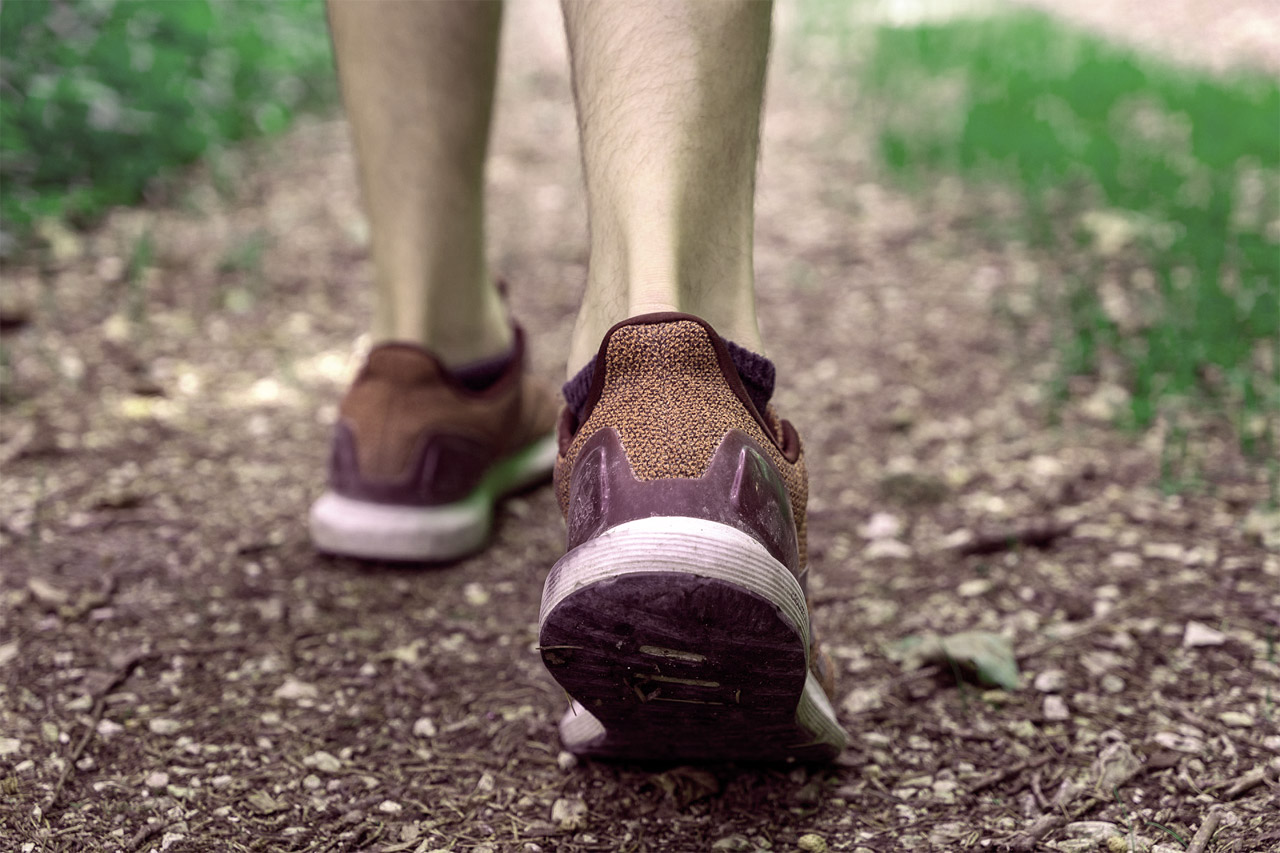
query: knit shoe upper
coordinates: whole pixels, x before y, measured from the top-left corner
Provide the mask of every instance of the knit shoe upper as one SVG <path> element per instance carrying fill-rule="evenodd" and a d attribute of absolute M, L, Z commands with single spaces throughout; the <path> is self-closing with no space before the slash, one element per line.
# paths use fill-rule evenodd
<path fill-rule="evenodd" d="M 572 471 L 587 443 L 603 429 L 614 431 L 636 480 L 643 482 L 701 478 L 708 472 L 727 435 L 736 431 L 765 458 L 786 489 L 784 497 L 795 527 L 796 554 L 793 560 L 783 560 L 799 577 L 807 564 L 805 507 L 807 500 L 807 475 L 800 438 L 791 423 L 779 418 L 770 405 L 762 414 L 751 401 L 724 342 L 704 320 L 688 315 L 664 312 L 630 319 L 612 328 L 600 347 L 581 425 L 568 409 L 562 411 L 558 434 L 560 450 L 554 477 L 561 509 L 570 521 Z"/>

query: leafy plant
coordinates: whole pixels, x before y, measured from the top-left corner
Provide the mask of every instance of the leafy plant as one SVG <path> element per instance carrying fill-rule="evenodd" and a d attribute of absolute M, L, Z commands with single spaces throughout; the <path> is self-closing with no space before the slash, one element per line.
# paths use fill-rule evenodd
<path fill-rule="evenodd" d="M 1185 398 L 1227 417 L 1246 451 L 1264 459 L 1276 453 L 1275 418 L 1280 409 L 1280 92 L 1278 82 L 1262 75 L 1219 77 L 1171 66 L 1062 25 L 1042 14 L 1018 12 L 914 26 L 877 28 L 863 57 L 849 56 L 863 121 L 879 118 L 881 159 L 892 174 L 914 186 L 940 171 L 1017 188 L 1023 200 L 1023 238 L 1077 259 L 1059 308 L 1061 393 L 1068 375 L 1093 374 L 1103 361 L 1120 364 L 1131 397 L 1126 423 L 1146 428 Z M 1131 275 L 1140 271 L 1146 289 L 1121 280 L 1121 300 L 1136 308 L 1133 318 L 1119 316 L 1100 290 L 1103 269 Z M 828 22 L 849 20 L 832 8 L 823 14 Z M 1079 252 L 1081 243 L 1096 245 L 1093 252 Z"/>
<path fill-rule="evenodd" d="M 174 166 L 190 162 L 211 149 L 247 136 L 280 132 L 298 110 L 330 101 L 334 95 L 329 44 L 320 0 L 277 0 L 251 3 L 222 0 L 75 0 L 71 2 L 27 0 L 0 4 L 0 184 L 0 221 L 5 229 L 23 235 L 42 217 L 64 217 L 82 223 L 111 205 L 136 202 L 155 178 Z"/>

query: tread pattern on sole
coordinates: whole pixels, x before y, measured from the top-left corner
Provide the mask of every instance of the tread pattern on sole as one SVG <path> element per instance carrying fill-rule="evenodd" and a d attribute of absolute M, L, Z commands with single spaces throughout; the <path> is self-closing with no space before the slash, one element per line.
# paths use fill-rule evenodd
<path fill-rule="evenodd" d="M 846 738 L 826 697 L 808 669 L 809 625 L 803 594 L 796 579 L 755 540 L 733 528 L 696 519 L 666 517 L 628 521 L 562 557 L 547 580 L 540 620 L 540 643 L 544 663 L 576 702 L 561 724 L 565 747 L 584 755 L 669 760 L 826 760 L 842 750 Z"/>

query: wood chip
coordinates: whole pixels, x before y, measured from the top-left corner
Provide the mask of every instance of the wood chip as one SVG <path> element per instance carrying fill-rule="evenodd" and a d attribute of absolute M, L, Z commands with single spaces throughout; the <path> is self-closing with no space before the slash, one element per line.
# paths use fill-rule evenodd
<path fill-rule="evenodd" d="M 1186 853 L 1204 853 L 1210 840 L 1220 824 L 1223 816 L 1221 810 L 1215 809 L 1209 812 L 1187 848 Z"/>
<path fill-rule="evenodd" d="M 998 784 L 1027 770 L 1039 768 L 1050 761 L 1053 756 L 1048 754 L 1036 758 L 1021 761 L 1006 768 L 987 775 L 970 786 L 969 793 L 976 793 Z"/>

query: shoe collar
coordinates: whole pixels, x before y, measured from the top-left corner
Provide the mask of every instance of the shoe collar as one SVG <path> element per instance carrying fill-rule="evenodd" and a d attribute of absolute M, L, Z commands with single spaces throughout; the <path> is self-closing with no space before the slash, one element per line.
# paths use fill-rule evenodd
<path fill-rule="evenodd" d="M 497 380 L 483 390 L 476 390 L 464 384 L 446 364 L 434 353 L 420 344 L 408 341 L 384 341 L 372 347 L 357 377 L 357 381 L 376 375 L 396 375 L 420 381 L 437 378 L 446 386 L 461 396 L 478 399 L 497 397 L 509 392 L 512 386 L 520 381 L 525 355 L 525 333 L 520 325 L 512 322 L 513 338 L 509 364 Z"/>
<path fill-rule="evenodd" d="M 707 321 L 695 315 L 679 312 L 653 312 L 625 319 L 615 324 L 605 333 L 595 358 L 592 377 L 583 410 L 583 422 L 588 418 L 599 400 L 604 388 L 608 347 L 613 334 L 624 327 L 689 322 L 699 325 L 705 332 L 715 354 L 720 371 L 733 393 L 789 462 L 793 462 L 799 457 L 800 447 L 798 434 L 788 422 L 780 420 L 780 429 L 769 423 L 763 412 L 759 411 L 750 397 L 724 340 Z M 580 425 L 574 422 L 568 432 L 575 433 Z M 569 424 L 562 424 L 562 436 Z"/>

